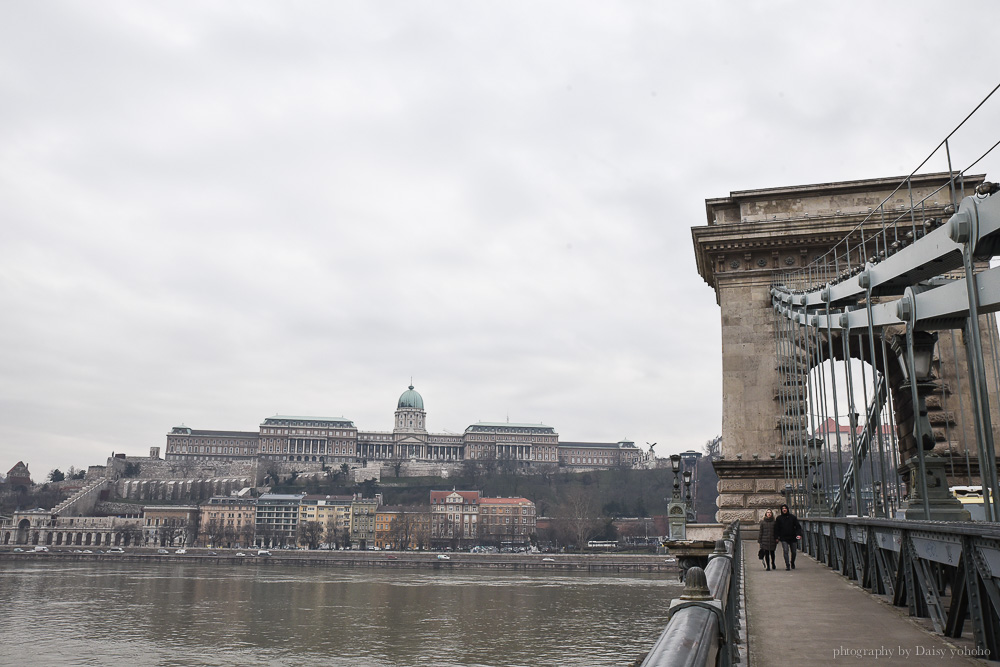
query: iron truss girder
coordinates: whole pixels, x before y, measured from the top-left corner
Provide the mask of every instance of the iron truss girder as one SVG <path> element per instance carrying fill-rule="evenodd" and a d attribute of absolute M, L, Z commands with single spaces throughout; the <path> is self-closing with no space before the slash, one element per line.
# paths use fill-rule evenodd
<path fill-rule="evenodd" d="M 909 607 L 911 615 L 928 617 L 937 631 L 950 637 L 960 637 L 965 620 L 970 620 L 977 648 L 987 651 L 990 657 L 1000 655 L 1000 525 L 959 522 L 853 518 L 810 518 L 805 520 L 804 530 L 813 535 L 829 535 L 829 548 L 840 557 L 827 563 L 874 593 L 886 593 L 895 605 Z M 820 546 L 814 539 L 808 543 L 814 549 Z M 861 530 L 867 530 L 867 537 L 861 538 Z M 844 556 L 852 560 L 845 564 Z"/>
<path fill-rule="evenodd" d="M 926 290 L 913 286 L 962 267 L 966 245 L 976 259 L 991 258 L 1000 248 L 1000 197 L 992 196 L 987 198 L 965 197 L 958 211 L 947 223 L 878 264 L 869 263 L 861 273 L 839 282 L 799 293 L 780 286 L 772 288 L 772 301 L 777 311 L 798 324 L 836 331 L 848 330 L 858 333 L 867 331 L 870 319 L 874 328 L 905 324 L 899 313 L 899 304 L 894 301 L 840 313 L 867 296 L 869 289 L 873 296 L 905 295 L 910 297 L 915 310 L 915 327 L 919 329 L 951 328 L 968 316 L 968 291 L 963 278 Z M 975 278 L 980 297 L 979 313 L 1000 311 L 1000 268 L 979 273 Z M 828 315 L 819 311 L 829 307 L 839 311 Z"/>
<path fill-rule="evenodd" d="M 979 538 L 972 538 L 971 556 L 969 565 L 970 573 L 968 586 L 969 590 L 983 592 L 992 608 L 992 613 L 987 612 L 987 601 L 978 597 L 973 599 L 977 606 L 970 605 L 977 645 L 989 648 L 991 656 L 997 656 L 1000 649 L 1000 584 L 1000 540 Z"/>

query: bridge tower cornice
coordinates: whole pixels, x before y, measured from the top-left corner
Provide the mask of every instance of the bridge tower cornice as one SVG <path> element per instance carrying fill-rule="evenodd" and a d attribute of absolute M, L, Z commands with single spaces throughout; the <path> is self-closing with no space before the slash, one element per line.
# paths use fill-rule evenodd
<path fill-rule="evenodd" d="M 940 184 L 947 181 L 947 172 L 912 177 L 910 189 L 898 187 L 905 177 L 897 177 L 733 192 L 727 197 L 706 200 L 707 225 L 692 227 L 697 269 L 707 284 L 716 290 L 718 303 L 718 279 L 742 273 L 770 274 L 774 272 L 791 271 L 807 266 L 849 236 L 858 243 L 886 225 L 910 223 L 910 201 L 922 202 L 920 209 L 922 218 L 942 217 L 950 201 L 949 193 Z M 973 188 L 985 179 L 984 175 L 966 176 L 966 188 Z"/>

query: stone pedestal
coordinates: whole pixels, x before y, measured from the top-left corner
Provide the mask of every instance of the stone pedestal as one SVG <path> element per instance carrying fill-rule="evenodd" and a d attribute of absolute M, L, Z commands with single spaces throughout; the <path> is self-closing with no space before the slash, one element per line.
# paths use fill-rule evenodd
<path fill-rule="evenodd" d="M 765 511 L 770 509 L 777 515 L 779 506 L 787 501 L 781 492 L 784 486 L 785 470 L 780 460 L 732 460 L 724 459 L 713 461 L 713 466 L 719 478 L 718 487 L 719 495 L 717 500 L 718 510 L 716 515 L 718 523 L 727 524 L 739 519 L 743 524 L 757 524 L 763 517 Z"/>
<path fill-rule="evenodd" d="M 675 557 L 680 571 L 680 580 L 684 581 L 686 572 L 692 567 L 699 567 L 703 569 L 707 566 L 710 555 L 715 551 L 715 540 L 670 540 L 664 544 L 669 554 Z"/>
<path fill-rule="evenodd" d="M 904 518 L 909 519 L 939 521 L 971 521 L 970 512 L 950 493 L 947 480 L 945 460 L 929 453 L 925 457 L 926 484 L 919 484 L 920 474 L 919 460 L 917 456 L 912 457 L 905 462 L 908 480 L 907 486 L 910 490 L 910 498 L 901 511 Z M 931 516 L 927 516 L 923 500 L 923 493 L 926 493 Z"/>
<path fill-rule="evenodd" d="M 686 534 L 686 525 L 687 521 L 685 504 L 678 500 L 672 500 L 668 505 L 668 516 L 669 540 L 674 541 L 682 541 L 687 539 Z"/>

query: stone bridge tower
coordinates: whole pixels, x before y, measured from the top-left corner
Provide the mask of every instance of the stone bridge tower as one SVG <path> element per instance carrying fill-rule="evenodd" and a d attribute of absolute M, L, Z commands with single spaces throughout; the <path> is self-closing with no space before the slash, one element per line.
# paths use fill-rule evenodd
<path fill-rule="evenodd" d="M 784 487 L 781 393 L 788 386 L 777 361 L 776 321 L 769 290 L 775 275 L 808 266 L 849 235 L 855 236 L 853 261 L 863 264 L 862 237 L 869 238 L 883 226 L 877 207 L 884 202 L 885 217 L 896 218 L 911 208 L 911 196 L 907 188 L 897 189 L 904 177 L 889 178 L 733 192 L 727 197 L 706 200 L 707 225 L 692 228 L 698 272 L 714 290 L 721 312 L 723 392 L 722 459 L 714 463 L 719 479 L 718 521 L 758 522 L 766 508 L 775 508 L 785 500 L 780 491 Z M 947 173 L 912 177 L 911 181 L 913 202 L 926 198 L 923 214 L 928 217 L 948 217 L 944 210 L 951 203 L 948 189 L 937 190 L 949 178 Z M 965 183 L 968 192 L 984 179 L 974 176 Z"/>

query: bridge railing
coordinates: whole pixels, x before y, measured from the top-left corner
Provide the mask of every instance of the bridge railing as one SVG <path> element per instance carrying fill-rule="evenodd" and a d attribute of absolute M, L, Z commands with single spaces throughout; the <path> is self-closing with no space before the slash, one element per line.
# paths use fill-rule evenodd
<path fill-rule="evenodd" d="M 950 638 L 962 637 L 968 621 L 975 646 L 972 657 L 1000 661 L 1000 524 L 855 518 L 810 518 L 802 521 L 804 549 L 818 560 L 853 580 L 873 594 L 883 597 L 895 606 L 908 607 L 911 616 L 929 618 L 936 632 Z"/>
<path fill-rule="evenodd" d="M 724 539 L 716 541 L 716 548 L 705 568 L 693 567 L 686 572 L 684 594 L 671 602 L 667 626 L 642 663 L 642 667 L 730 667 L 738 662 L 740 583 L 742 579 L 742 545 L 738 520 L 726 529 Z"/>

